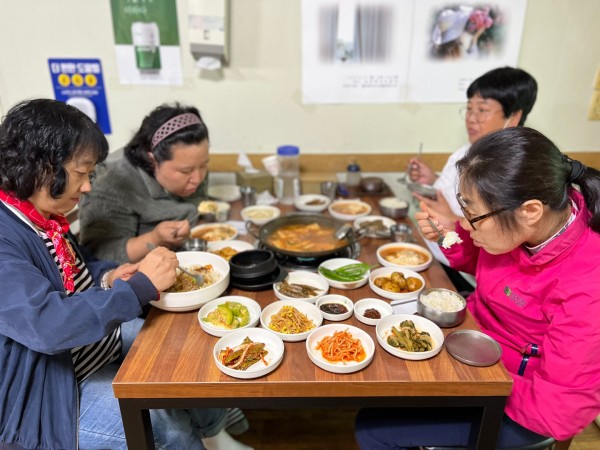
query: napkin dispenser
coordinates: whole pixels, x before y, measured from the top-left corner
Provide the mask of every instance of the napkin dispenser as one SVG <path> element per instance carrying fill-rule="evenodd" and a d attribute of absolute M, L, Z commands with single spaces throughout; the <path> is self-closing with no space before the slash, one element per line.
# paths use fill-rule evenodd
<path fill-rule="evenodd" d="M 253 172 L 249 172 L 242 170 L 236 172 L 236 184 L 240 186 L 251 186 L 255 187 L 257 193 L 260 193 L 266 190 L 273 195 L 273 177 L 265 170 L 260 169 Z"/>

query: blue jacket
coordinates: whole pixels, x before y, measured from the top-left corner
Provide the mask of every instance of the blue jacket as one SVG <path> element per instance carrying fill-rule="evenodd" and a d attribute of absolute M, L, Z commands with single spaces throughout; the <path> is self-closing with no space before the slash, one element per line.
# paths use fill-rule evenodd
<path fill-rule="evenodd" d="M 112 289 L 105 290 L 95 287 L 69 297 L 65 293 L 60 273 L 43 242 L 35 232 L 0 201 L 0 442 L 18 445 L 27 449 L 76 449 L 79 411 L 77 390 L 70 350 L 75 347 L 94 343 L 111 332 L 122 323 L 137 317 L 142 311 L 142 307 L 156 298 L 156 289 L 145 275 L 138 273 L 128 281 L 116 280 Z M 101 275 L 116 264 L 93 259 L 76 249 L 84 260 L 98 287 Z"/>

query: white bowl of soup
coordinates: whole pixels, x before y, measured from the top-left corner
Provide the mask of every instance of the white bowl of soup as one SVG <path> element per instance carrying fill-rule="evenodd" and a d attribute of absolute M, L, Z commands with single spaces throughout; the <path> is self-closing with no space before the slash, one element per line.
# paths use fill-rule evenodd
<path fill-rule="evenodd" d="M 169 311 L 188 311 L 198 309 L 206 303 L 220 296 L 228 288 L 230 277 L 230 267 L 228 262 L 220 256 L 207 252 L 190 251 L 176 253 L 180 266 L 191 272 L 201 273 L 204 277 L 204 282 L 202 286 L 197 286 L 191 277 L 178 270 L 177 280 L 174 286 L 165 291 L 160 293 L 160 300 L 149 302 L 157 308 Z"/>
<path fill-rule="evenodd" d="M 384 244 L 377 249 L 377 260 L 382 266 L 403 268 L 415 271 L 422 271 L 426 269 L 431 265 L 433 258 L 431 253 L 425 248 L 419 245 L 415 244 L 399 242 Z"/>
<path fill-rule="evenodd" d="M 357 218 L 370 214 L 372 208 L 368 203 L 358 200 L 336 200 L 329 205 L 328 210 L 332 217 L 341 220 L 348 221 L 352 221 Z"/>

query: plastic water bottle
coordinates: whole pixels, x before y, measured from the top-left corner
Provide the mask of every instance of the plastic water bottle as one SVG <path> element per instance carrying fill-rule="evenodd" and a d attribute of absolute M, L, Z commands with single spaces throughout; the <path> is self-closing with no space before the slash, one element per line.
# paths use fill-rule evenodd
<path fill-rule="evenodd" d="M 301 192 L 299 170 L 299 150 L 298 146 L 287 145 L 278 147 L 277 151 L 278 165 L 279 167 L 277 176 L 275 178 L 275 193 L 280 203 L 285 204 L 293 204 L 296 196 L 300 195 Z"/>
<path fill-rule="evenodd" d="M 357 161 L 353 161 L 347 166 L 346 181 L 346 185 L 349 187 L 358 187 L 361 181 L 361 171 L 360 166 L 355 162 Z"/>

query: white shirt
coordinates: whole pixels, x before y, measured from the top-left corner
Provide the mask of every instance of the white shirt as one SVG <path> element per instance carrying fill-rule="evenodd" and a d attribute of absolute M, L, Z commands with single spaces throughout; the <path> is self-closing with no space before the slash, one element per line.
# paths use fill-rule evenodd
<path fill-rule="evenodd" d="M 458 172 L 456 167 L 456 163 L 465 156 L 471 145 L 467 144 L 454 152 L 448 159 L 444 167 L 433 185 L 436 189 L 441 191 L 453 212 L 460 217 L 464 216 L 456 198 L 458 190 Z M 449 262 L 441 250 L 437 243 L 424 239 L 429 249 L 435 258 L 443 264 L 449 266 Z M 460 273 L 470 282 L 474 285 L 474 279 L 471 275 Z"/>

